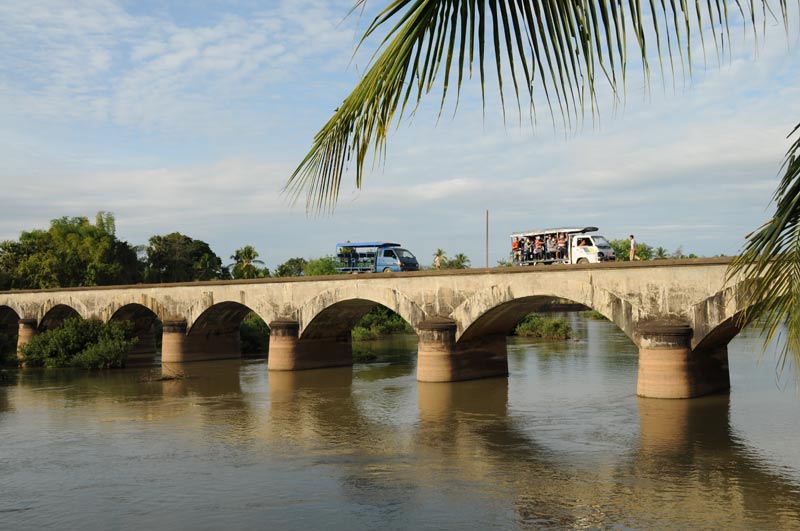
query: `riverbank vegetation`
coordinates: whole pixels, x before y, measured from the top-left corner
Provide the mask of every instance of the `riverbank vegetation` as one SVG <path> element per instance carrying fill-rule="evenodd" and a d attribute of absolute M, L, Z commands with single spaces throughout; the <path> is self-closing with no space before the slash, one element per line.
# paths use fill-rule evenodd
<path fill-rule="evenodd" d="M 606 320 L 605 316 L 599 312 L 595 310 L 587 310 L 582 312 L 581 311 L 581 316 L 588 319 L 595 320 Z"/>
<path fill-rule="evenodd" d="M 268 351 L 270 332 L 268 325 L 255 313 L 251 312 L 245 317 L 240 325 L 240 342 L 242 355 L 265 355 Z"/>
<path fill-rule="evenodd" d="M 383 306 L 377 306 L 365 314 L 353 329 L 351 335 L 353 341 L 365 341 L 378 339 L 385 336 L 394 334 L 413 333 L 412 327 L 401 317 L 396 313 Z"/>
<path fill-rule="evenodd" d="M 534 313 L 530 313 L 516 325 L 513 335 L 524 337 L 533 337 L 547 339 L 567 339 L 572 336 L 572 329 L 566 319 L 558 317 L 548 317 Z"/>
<path fill-rule="evenodd" d="M 106 323 L 96 320 L 85 320 L 78 318 L 65 319 L 61 327 L 43 332 L 33 337 L 29 343 L 21 348 L 20 352 L 25 366 L 36 366 L 49 368 L 72 367 L 91 369 L 124 367 L 129 353 L 138 342 L 138 338 L 134 336 L 132 323 L 125 321 L 113 321 Z"/>

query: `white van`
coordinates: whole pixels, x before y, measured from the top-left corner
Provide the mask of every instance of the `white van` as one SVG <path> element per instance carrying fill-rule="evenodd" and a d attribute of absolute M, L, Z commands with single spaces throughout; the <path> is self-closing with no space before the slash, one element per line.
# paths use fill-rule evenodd
<path fill-rule="evenodd" d="M 574 264 L 603 262 L 616 260 L 615 254 L 609 242 L 603 236 L 588 234 L 598 230 L 598 227 L 568 228 L 537 229 L 511 234 L 512 246 L 511 256 L 514 265 L 530 265 L 560 263 Z"/>

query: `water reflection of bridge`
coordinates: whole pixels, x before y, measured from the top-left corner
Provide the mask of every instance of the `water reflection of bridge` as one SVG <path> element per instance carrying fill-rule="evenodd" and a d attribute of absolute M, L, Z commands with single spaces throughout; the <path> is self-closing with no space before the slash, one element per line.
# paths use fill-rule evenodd
<path fill-rule="evenodd" d="M 549 529 L 620 527 L 686 529 L 700 528 L 795 529 L 800 525 L 800 486 L 771 468 L 737 437 L 730 425 L 730 401 L 726 394 L 689 401 L 638 399 L 639 433 L 620 443 L 621 453 L 611 458 L 563 450 L 546 433 L 558 416 L 539 419 L 510 408 L 508 379 L 489 379 L 457 383 L 408 385 L 413 379 L 412 366 L 371 367 L 368 380 L 347 368 L 294 372 L 246 373 L 260 376 L 249 382 L 237 360 L 182 365 L 183 378 L 171 381 L 144 381 L 121 372 L 77 380 L 64 373 L 63 386 L 39 372 L 20 373 L 17 391 L 0 390 L 0 412 L 44 402 L 59 408 L 66 402 L 82 402 L 98 417 L 113 419 L 135 416 L 145 423 L 163 422 L 180 416 L 180 425 L 197 429 L 177 431 L 175 444 L 181 445 L 181 438 L 206 437 L 250 445 L 261 439 L 271 451 L 309 455 L 341 484 L 343 494 L 360 503 L 380 505 L 391 499 L 395 511 L 414 512 L 418 499 L 434 486 L 470 484 L 497 507 L 512 505 L 522 528 Z M 47 385 L 47 393 L 29 392 Z"/>
<path fill-rule="evenodd" d="M 409 441 L 366 412 L 370 405 L 354 395 L 349 371 L 336 369 L 326 373 L 270 373 L 270 435 L 312 446 L 325 442 L 335 446 L 352 444 L 368 465 L 353 473 L 354 466 L 346 466 L 341 479 L 354 494 L 367 496 L 379 481 L 389 490 L 397 482 L 419 488 L 398 460 L 407 466 L 407 455 L 419 455 L 434 468 L 413 472 L 421 478 L 485 484 L 483 491 L 499 497 L 512 496 L 522 526 L 554 529 L 615 527 L 626 521 L 639 522 L 631 527 L 686 529 L 704 527 L 754 529 L 796 529 L 800 522 L 800 486 L 772 471 L 733 435 L 729 420 L 730 400 L 726 394 L 689 401 L 638 399 L 640 426 L 638 441 L 627 455 L 620 456 L 607 465 L 575 464 L 573 455 L 560 455 L 553 445 L 539 440 L 534 429 L 522 428 L 508 410 L 508 381 L 502 378 L 445 384 L 417 384 L 418 423 Z"/>

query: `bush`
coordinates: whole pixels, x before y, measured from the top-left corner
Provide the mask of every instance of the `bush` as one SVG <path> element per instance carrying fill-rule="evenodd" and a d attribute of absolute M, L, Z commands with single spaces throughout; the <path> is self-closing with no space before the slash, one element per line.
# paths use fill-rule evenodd
<path fill-rule="evenodd" d="M 357 326 L 352 329 L 351 336 L 353 341 L 366 341 L 379 339 L 381 335 L 377 328 L 367 328 L 363 326 Z"/>
<path fill-rule="evenodd" d="M 82 351 L 75 355 L 72 361 L 72 366 L 88 369 L 111 368 L 120 368 L 124 366 L 129 352 L 133 344 L 125 341 L 103 338 L 97 343 L 91 344 Z"/>
<path fill-rule="evenodd" d="M 404 319 L 394 312 L 383 306 L 376 306 L 361 318 L 352 331 L 352 341 L 358 341 L 375 340 L 382 336 L 394 334 L 413 333 L 413 329 Z"/>
<path fill-rule="evenodd" d="M 29 366 L 41 366 L 49 368 L 68 367 L 99 368 L 124 367 L 129 352 L 139 340 L 133 334 L 133 324 L 127 321 L 114 321 L 103 323 L 97 320 L 66 319 L 61 328 L 47 331 L 32 338 L 30 342 L 21 349 L 22 360 Z"/>
<path fill-rule="evenodd" d="M 519 322 L 515 328 L 514 335 L 528 337 L 538 337 L 548 339 L 566 339 L 571 336 L 572 330 L 566 319 L 560 318 L 550 318 L 533 313 L 527 315 L 524 319 Z"/>
<path fill-rule="evenodd" d="M 240 326 L 240 330 L 241 350 L 242 354 L 265 354 L 268 350 L 270 331 L 266 323 L 256 314 L 251 311 L 243 320 Z"/>

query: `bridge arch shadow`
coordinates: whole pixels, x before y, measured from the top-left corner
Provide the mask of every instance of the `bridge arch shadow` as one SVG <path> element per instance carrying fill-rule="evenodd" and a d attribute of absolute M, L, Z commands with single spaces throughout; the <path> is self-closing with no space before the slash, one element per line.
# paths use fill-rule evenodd
<path fill-rule="evenodd" d="M 11 357 L 16 350 L 18 340 L 19 328 L 19 323 L 20 317 L 16 310 L 8 306 L 0 306 L 0 361 L 5 357 Z"/>
<path fill-rule="evenodd" d="M 348 344 L 351 340 L 352 331 L 365 315 L 376 308 L 383 307 L 399 316 L 407 324 L 413 329 L 413 324 L 392 308 L 373 300 L 362 298 L 358 298 L 341 301 L 333 304 L 318 312 L 314 317 L 304 328 L 299 336 L 300 340 L 332 340 Z"/>
<path fill-rule="evenodd" d="M 43 332 L 61 327 L 66 320 L 72 318 L 82 318 L 81 314 L 75 309 L 70 306 L 63 304 L 55 304 L 45 312 L 39 321 L 38 326 L 38 331 Z"/>
<path fill-rule="evenodd" d="M 225 301 L 213 305 L 206 309 L 194 322 L 186 333 L 187 343 L 192 352 L 200 353 L 202 359 L 218 359 L 237 358 L 244 354 L 266 353 L 268 348 L 269 334 L 269 327 L 262 317 L 256 311 L 241 303 L 230 301 Z M 246 318 L 251 325 L 248 330 L 254 329 L 243 338 L 241 332 Z M 247 351 L 243 352 L 243 345 Z M 257 352 L 251 352 L 254 348 Z"/>
<path fill-rule="evenodd" d="M 588 311 L 593 309 L 577 302 L 549 295 L 535 295 L 513 299 L 495 306 L 484 312 L 463 331 L 456 344 L 466 344 L 492 337 L 505 337 L 511 335 L 518 323 L 530 313 L 542 313 L 565 312 Z M 595 310 L 612 322 L 610 318 L 601 311 Z"/>
<path fill-rule="evenodd" d="M 109 321 L 128 321 L 132 323 L 135 335 L 139 340 L 128 356 L 129 363 L 149 363 L 155 361 L 160 345 L 160 337 L 162 324 L 157 314 L 149 308 L 139 303 L 130 303 L 120 307 L 110 316 Z"/>

